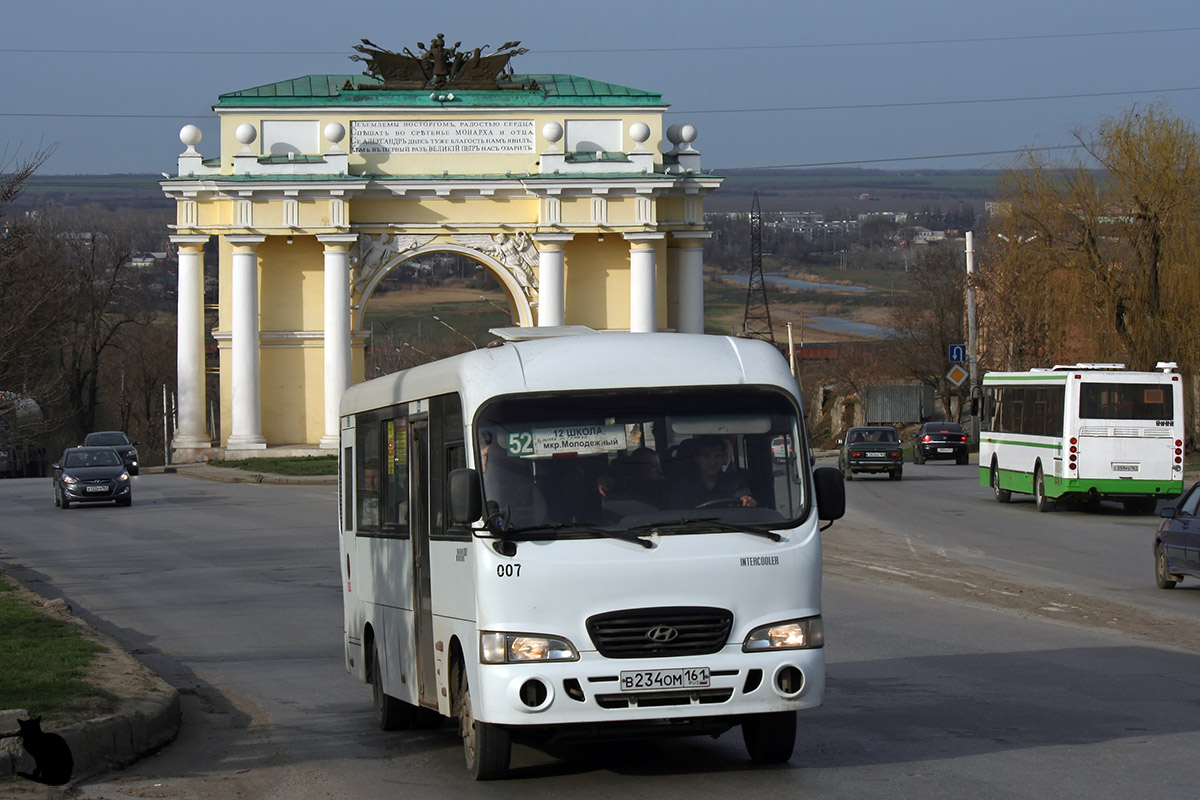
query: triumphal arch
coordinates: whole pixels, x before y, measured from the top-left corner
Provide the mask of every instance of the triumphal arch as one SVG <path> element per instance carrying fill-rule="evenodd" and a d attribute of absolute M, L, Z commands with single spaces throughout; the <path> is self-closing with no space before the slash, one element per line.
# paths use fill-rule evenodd
<path fill-rule="evenodd" d="M 520 326 L 583 325 L 602 330 L 703 332 L 703 199 L 721 180 L 702 171 L 692 125 L 663 126 L 664 102 L 659 94 L 565 74 L 516 74 L 509 61 L 525 52 L 513 41 L 494 52 L 448 45 L 440 34 L 428 44 L 394 53 L 365 40 L 350 57 L 367 68 L 360 74 L 310 75 L 223 94 L 214 107 L 220 123 L 219 156 L 203 156 L 199 128 L 183 127 L 177 173 L 160 184 L 178 206 L 172 240 L 178 250 L 178 427 L 173 443 L 177 461 L 220 446 L 231 456 L 279 446 L 338 447 L 338 401 L 345 388 L 364 377 L 364 307 L 377 283 L 398 263 L 431 251 L 466 254 L 497 277 Z M 219 304 L 214 335 L 219 353 L 221 441 L 212 442 L 206 420 L 203 252 L 214 241 L 219 253 Z"/>

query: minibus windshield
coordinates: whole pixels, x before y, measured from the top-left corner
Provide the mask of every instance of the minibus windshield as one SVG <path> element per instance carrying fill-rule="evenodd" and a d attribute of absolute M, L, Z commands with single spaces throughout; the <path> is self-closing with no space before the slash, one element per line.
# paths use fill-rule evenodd
<path fill-rule="evenodd" d="M 600 534 L 600 530 L 645 532 L 660 525 L 662 534 L 699 531 L 730 532 L 750 527 L 764 530 L 793 527 L 808 509 L 803 474 L 808 456 L 793 398 L 777 388 L 740 386 L 634 389 L 501 397 L 482 407 L 474 423 L 477 463 L 482 474 L 487 522 L 492 530 L 537 538 L 565 538 Z"/>

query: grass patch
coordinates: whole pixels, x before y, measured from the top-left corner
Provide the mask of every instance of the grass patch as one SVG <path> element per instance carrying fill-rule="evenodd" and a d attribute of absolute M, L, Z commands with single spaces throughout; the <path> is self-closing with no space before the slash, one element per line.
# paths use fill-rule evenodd
<path fill-rule="evenodd" d="M 102 705 L 107 706 L 114 700 L 113 695 L 84 681 L 96 653 L 103 651 L 101 646 L 85 638 L 76 626 L 55 618 L 23 601 L 7 578 L 0 577 L 0 643 L 0 708 L 25 708 L 33 715 L 65 714 Z"/>
<path fill-rule="evenodd" d="M 209 461 L 210 466 L 240 469 L 246 471 L 292 476 L 319 476 L 336 475 L 338 470 L 338 455 L 330 455 L 295 457 L 271 457 L 238 459 L 222 461 Z"/>

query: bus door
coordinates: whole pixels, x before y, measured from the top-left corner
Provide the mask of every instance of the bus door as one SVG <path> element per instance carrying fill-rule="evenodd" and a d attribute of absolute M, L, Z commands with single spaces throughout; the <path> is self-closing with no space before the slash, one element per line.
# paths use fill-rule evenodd
<path fill-rule="evenodd" d="M 360 587 L 355 573 L 356 541 L 356 474 L 355 443 L 356 429 L 353 425 L 353 417 L 343 420 L 340 435 L 341 462 L 339 472 L 339 494 L 341 501 L 340 545 L 343 588 L 346 599 L 344 603 L 344 628 L 346 656 L 354 674 L 362 674 L 365 667 L 360 653 L 355 652 L 361 648 L 362 608 L 360 602 L 352 601 Z"/>
<path fill-rule="evenodd" d="M 438 708 L 434 651 L 429 560 L 430 550 L 430 441 L 428 419 L 409 420 L 411 500 L 411 542 L 413 565 L 413 602 L 419 705 L 429 708 Z"/>

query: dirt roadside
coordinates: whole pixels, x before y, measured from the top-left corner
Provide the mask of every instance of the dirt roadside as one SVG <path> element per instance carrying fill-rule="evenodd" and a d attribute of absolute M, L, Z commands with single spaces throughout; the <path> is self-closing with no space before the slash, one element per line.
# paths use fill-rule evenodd
<path fill-rule="evenodd" d="M 873 584 L 900 584 L 951 600 L 995 607 L 1040 620 L 1112 631 L 1128 639 L 1200 653 L 1200 629 L 1191 618 L 1163 615 L 1089 594 L 1023 582 L 1011 576 L 980 566 L 966 564 L 883 531 L 851 527 L 843 519 L 823 534 L 823 563 L 825 573 L 854 581 Z M 861 555 L 870 551 L 869 562 Z"/>

